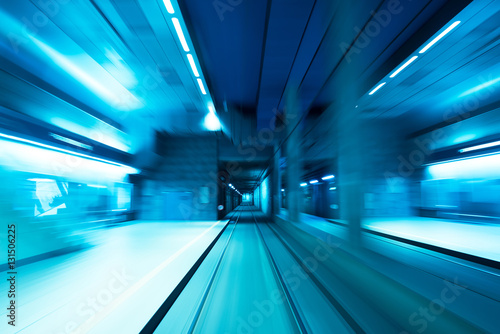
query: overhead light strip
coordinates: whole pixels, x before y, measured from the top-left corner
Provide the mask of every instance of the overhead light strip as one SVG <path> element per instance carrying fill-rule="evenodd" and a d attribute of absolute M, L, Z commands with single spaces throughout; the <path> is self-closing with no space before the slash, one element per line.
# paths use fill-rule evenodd
<path fill-rule="evenodd" d="M 193 56 L 191 54 L 187 54 L 187 57 L 191 67 L 194 75 L 196 76 L 194 77 L 199 77 L 199 73 L 194 60 Z"/>
<path fill-rule="evenodd" d="M 201 91 L 203 95 L 206 95 L 207 93 L 204 86 L 203 82 L 199 77 L 197 80 Z"/>
<path fill-rule="evenodd" d="M 56 151 L 68 154 L 85 158 L 102 162 L 113 165 L 122 167 L 131 168 L 137 171 L 134 167 L 129 166 L 116 162 L 96 157 L 81 153 L 72 151 L 57 147 L 26 139 L 19 137 L 14 136 L 0 133 L 0 137 L 15 141 L 24 143 Z"/>
<path fill-rule="evenodd" d="M 172 20 L 173 23 L 180 42 L 184 50 L 184 51 L 189 52 L 190 50 L 184 35 L 182 28 L 178 19 L 174 17 Z"/>
<path fill-rule="evenodd" d="M 424 53 L 435 44 L 449 33 L 461 23 L 461 21 L 456 21 L 452 24 L 432 40 L 419 51 L 419 55 Z M 418 56 L 413 56 L 402 65 L 390 75 L 390 78 L 394 78 L 402 71 L 416 60 L 417 60 Z M 381 88 L 388 82 L 383 82 L 369 92 L 370 96 L 377 92 Z"/>
<path fill-rule="evenodd" d="M 198 69 L 194 51 L 194 49 L 192 53 L 187 53 L 186 56 L 194 76 L 195 77 L 202 95 L 207 95 L 208 93 L 203 80 L 202 75 L 203 73 Z M 206 117 L 205 121 L 205 125 L 210 125 L 206 128 L 212 131 L 216 131 L 221 129 L 220 122 L 216 115 L 216 112 L 210 97 L 210 101 L 208 101 L 209 108 L 209 112 Z M 178 17 L 172 17 L 171 19 L 183 49 L 186 52 L 190 52 L 190 48 L 187 41 L 186 37 L 190 38 L 189 35 L 185 35 L 180 21 Z M 173 0 L 163 0 L 165 6 L 169 14 L 174 14 L 175 10 L 174 5 L 177 7 Z M 179 12 L 178 14 L 182 21 L 182 13 Z M 215 124 L 219 124 L 219 126 L 215 126 Z"/>
<path fill-rule="evenodd" d="M 386 82 L 384 82 L 380 84 L 369 93 L 370 96 L 377 92 L 377 91 L 385 85 L 386 85 Z"/>
<path fill-rule="evenodd" d="M 500 141 L 496 141 L 494 142 L 488 143 L 474 146 L 462 149 L 459 150 L 459 153 L 464 153 L 477 150 L 499 146 L 500 146 Z"/>
<path fill-rule="evenodd" d="M 430 42 L 422 49 L 418 52 L 421 54 L 425 53 L 425 52 L 440 40 L 446 35 L 450 32 L 462 22 L 460 21 L 455 21 L 455 22 L 440 34 L 436 37 Z"/>
<path fill-rule="evenodd" d="M 414 56 L 411 58 L 394 72 L 394 73 L 390 75 L 390 78 L 394 78 L 396 76 L 403 70 L 407 67 L 418 58 L 418 56 Z"/>
<path fill-rule="evenodd" d="M 169 14 L 173 14 L 175 13 L 174 9 L 170 0 L 163 0 L 163 2 Z"/>

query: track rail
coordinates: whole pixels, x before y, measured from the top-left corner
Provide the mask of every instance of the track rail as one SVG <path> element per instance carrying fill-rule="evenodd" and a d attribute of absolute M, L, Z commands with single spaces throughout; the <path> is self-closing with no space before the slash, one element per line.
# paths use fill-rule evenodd
<path fill-rule="evenodd" d="M 267 225 L 273 233 L 295 260 L 328 300 L 335 308 L 340 314 L 355 333 L 363 334 L 365 332 L 355 319 L 351 315 L 342 304 L 338 301 L 336 297 L 332 295 L 328 289 L 324 285 L 309 268 L 302 259 L 300 255 L 296 252 L 284 238 L 276 229 L 275 224 L 271 224 L 267 221 L 262 223 Z"/>
<path fill-rule="evenodd" d="M 199 305 L 197 309 L 195 317 L 191 325 L 188 330 L 188 333 L 193 333 L 194 330 L 199 320 L 199 318 L 204 307 L 210 291 L 213 285 L 219 269 L 232 237 L 234 231 L 238 223 L 241 216 L 241 210 L 235 211 L 235 213 L 231 216 L 230 221 L 235 221 L 233 227 L 219 258 L 216 266 L 212 274 L 209 282 L 203 294 L 202 300 Z M 233 218 L 237 215 L 236 219 Z"/>
<path fill-rule="evenodd" d="M 218 241 L 230 223 L 229 221 L 222 229 L 186 274 L 151 318 L 139 333 L 142 334 L 150 334 L 154 332 L 173 305 L 205 259 Z M 231 218 L 235 217 L 233 215 Z"/>
<path fill-rule="evenodd" d="M 290 292 L 286 284 L 285 283 L 284 278 L 278 269 L 276 263 L 264 238 L 258 222 L 252 209 L 251 212 L 259 235 L 262 242 L 265 247 L 266 253 L 272 265 L 273 271 L 277 280 L 285 295 L 288 304 L 291 310 L 297 325 L 301 333 L 308 333 L 308 332 L 304 323 L 300 316 L 298 311 L 295 305 L 292 300 Z"/>

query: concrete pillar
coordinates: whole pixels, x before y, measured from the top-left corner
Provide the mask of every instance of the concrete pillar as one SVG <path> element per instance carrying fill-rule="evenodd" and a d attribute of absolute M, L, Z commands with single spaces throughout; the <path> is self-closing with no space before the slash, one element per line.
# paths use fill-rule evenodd
<path fill-rule="evenodd" d="M 274 221 L 275 216 L 280 213 L 281 203 L 281 178 L 280 163 L 281 151 L 280 147 L 277 142 L 274 147 L 274 151 L 275 153 L 273 158 L 272 173 L 271 183 L 272 185 L 272 201 L 271 214 Z"/>
<path fill-rule="evenodd" d="M 363 169 L 364 165 L 363 156 L 363 136 L 360 121 L 355 112 L 343 110 L 342 115 L 339 120 L 337 129 L 338 137 L 338 177 L 340 196 L 340 213 L 341 219 L 346 220 L 349 226 L 349 240 L 353 246 L 357 247 L 361 245 L 361 228 L 364 198 L 363 191 L 364 176 Z"/>
<path fill-rule="evenodd" d="M 300 186 L 301 174 L 301 164 L 302 166 L 300 144 L 301 136 L 300 125 L 296 126 L 300 119 L 300 114 L 299 103 L 296 89 L 289 89 L 286 93 L 286 108 L 285 112 L 286 126 L 286 133 L 288 137 L 286 143 L 287 169 L 287 198 L 289 218 L 290 222 L 299 222 L 301 207 L 301 201 L 302 199 Z"/>

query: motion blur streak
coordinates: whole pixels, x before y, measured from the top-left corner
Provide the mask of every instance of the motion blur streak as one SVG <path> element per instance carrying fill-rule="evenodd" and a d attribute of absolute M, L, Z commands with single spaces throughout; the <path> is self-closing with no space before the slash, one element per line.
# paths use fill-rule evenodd
<path fill-rule="evenodd" d="M 484 0 L 381 1 L 377 0 L 215 0 L 20 0 L 0 2 L 0 254 L 0 333 L 181 334 L 379 333 L 384 334 L 499 333 L 500 295 L 500 1 Z"/>

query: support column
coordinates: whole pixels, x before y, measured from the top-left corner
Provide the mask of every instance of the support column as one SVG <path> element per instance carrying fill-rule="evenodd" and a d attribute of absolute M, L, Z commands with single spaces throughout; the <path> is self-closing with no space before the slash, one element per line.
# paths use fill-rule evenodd
<path fill-rule="evenodd" d="M 296 126 L 300 119 L 299 103 L 296 89 L 293 88 L 286 91 L 286 109 L 285 113 L 286 123 L 286 131 L 288 138 L 286 142 L 287 168 L 287 198 L 289 218 L 290 222 L 299 222 L 301 209 L 301 202 L 302 198 L 301 194 L 300 185 L 301 173 L 300 126 Z"/>
<path fill-rule="evenodd" d="M 276 215 L 280 214 L 281 202 L 281 177 L 280 164 L 281 150 L 278 142 L 274 146 L 274 153 L 272 171 L 272 207 L 271 214 L 274 222 Z"/>
<path fill-rule="evenodd" d="M 340 217 L 348 222 L 349 230 L 349 240 L 354 247 L 359 247 L 361 244 L 361 232 L 362 214 L 364 205 L 363 190 L 364 175 L 363 170 L 363 148 L 362 131 L 360 121 L 355 112 L 351 110 L 342 110 L 342 116 L 340 118 L 338 126 L 338 172 L 338 176 L 340 196 Z"/>

